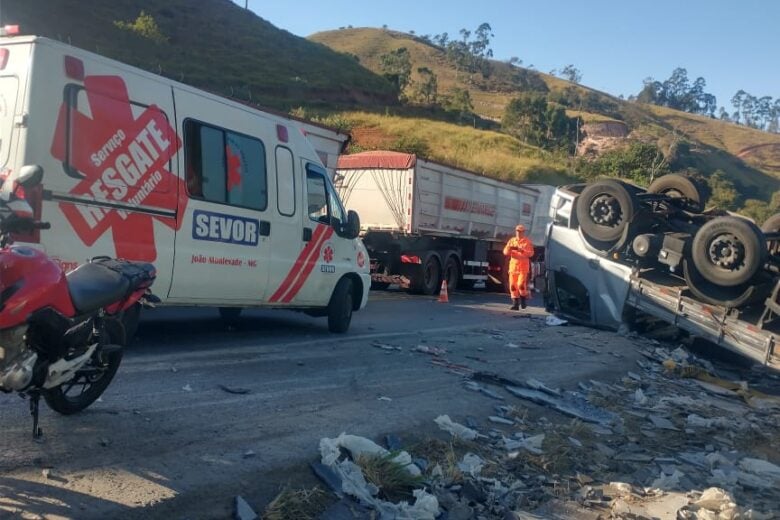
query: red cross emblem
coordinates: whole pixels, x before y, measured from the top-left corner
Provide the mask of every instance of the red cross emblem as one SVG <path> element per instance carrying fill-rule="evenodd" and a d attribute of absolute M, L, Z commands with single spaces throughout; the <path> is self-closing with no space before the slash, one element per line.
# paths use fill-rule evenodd
<path fill-rule="evenodd" d="M 54 157 L 65 162 L 75 170 L 71 175 L 81 175 L 82 179 L 70 190 L 69 195 L 102 201 L 105 205 L 61 203 L 60 208 L 83 243 L 90 247 L 110 228 L 117 257 L 154 262 L 157 256 L 154 233 L 154 219 L 173 229 L 178 229 L 187 202 L 183 181 L 169 170 L 170 159 L 181 146 L 181 141 L 162 110 L 155 105 L 147 106 L 138 116 L 139 105 L 131 105 L 126 85 L 120 76 L 87 76 L 84 81 L 89 116 L 85 107 L 71 107 L 65 102 L 61 107 L 51 150 Z M 109 206 L 113 203 L 162 209 L 177 213 L 169 216 L 130 211 Z"/>
<path fill-rule="evenodd" d="M 323 253 L 323 259 L 326 263 L 330 263 L 333 261 L 334 253 L 332 247 L 328 245 L 324 248 Z"/>

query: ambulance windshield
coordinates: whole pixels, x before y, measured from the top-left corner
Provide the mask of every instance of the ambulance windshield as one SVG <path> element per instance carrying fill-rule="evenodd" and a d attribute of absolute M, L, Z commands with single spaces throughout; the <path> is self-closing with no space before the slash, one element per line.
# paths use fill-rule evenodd
<path fill-rule="evenodd" d="M 17 98 L 18 78 L 10 76 L 0 77 L 0 168 L 5 168 L 8 164 L 11 147 L 11 141 L 14 125 L 14 121 L 15 103 Z"/>

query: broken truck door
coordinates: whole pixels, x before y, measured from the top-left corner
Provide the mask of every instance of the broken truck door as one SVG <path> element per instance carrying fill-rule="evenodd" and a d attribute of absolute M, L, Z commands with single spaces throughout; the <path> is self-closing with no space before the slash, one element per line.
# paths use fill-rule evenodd
<path fill-rule="evenodd" d="M 556 299 L 561 313 L 586 323 L 617 328 L 622 321 L 623 308 L 628 294 L 630 269 L 610 261 L 584 248 L 577 227 L 572 225 L 572 200 L 565 199 L 553 203 L 554 219 L 548 234 L 545 254 L 552 297 Z"/>

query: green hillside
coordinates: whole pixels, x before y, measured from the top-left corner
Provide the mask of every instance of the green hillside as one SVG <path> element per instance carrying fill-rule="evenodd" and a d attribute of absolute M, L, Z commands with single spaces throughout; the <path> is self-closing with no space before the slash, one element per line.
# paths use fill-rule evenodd
<path fill-rule="evenodd" d="M 2 23 L 18 23 L 23 33 L 50 37 L 218 93 L 283 109 L 302 104 L 365 103 L 394 102 L 392 87 L 386 80 L 361 67 L 355 60 L 321 45 L 276 28 L 268 22 L 228 0 L 122 0 L 100 1 L 74 0 L 2 0 Z M 138 20 L 142 11 L 151 18 Z"/>
<path fill-rule="evenodd" d="M 523 92 L 543 92 L 551 106 L 563 107 L 568 117 L 579 116 L 585 122 L 622 121 L 631 133 L 626 143 L 650 144 L 665 152 L 674 143 L 683 142 L 668 169 L 691 171 L 706 178 L 720 170 L 727 183 L 719 188 L 725 194 L 737 192 L 741 196 L 725 201 L 734 208 L 752 198 L 768 201 L 780 187 L 780 136 L 665 108 L 626 101 L 556 77 L 497 61 L 490 61 L 490 74 L 470 73 L 455 69 L 441 48 L 412 35 L 381 29 L 347 29 L 318 33 L 305 40 L 278 28 L 229 0 L 116 0 L 101 2 L 81 0 L 3 0 L 2 23 L 19 23 L 24 34 L 36 34 L 64 41 L 198 87 L 263 106 L 288 110 L 353 132 L 352 149 L 387 148 L 411 151 L 499 178 L 519 181 L 560 182 L 569 179 L 585 179 L 599 173 L 587 160 L 560 151 L 543 148 L 502 132 L 501 119 L 508 103 Z M 451 110 L 399 102 L 396 87 L 382 75 L 381 56 L 403 47 L 407 48 L 413 67 L 412 81 L 420 82 L 419 68 L 426 67 L 436 74 L 440 96 L 463 88 L 469 92 L 475 115 L 454 117 Z M 605 154 L 614 175 L 630 175 L 632 157 Z M 637 156 L 648 152 L 638 147 Z"/>
<path fill-rule="evenodd" d="M 679 160 L 678 169 L 695 169 L 705 178 L 720 169 L 744 198 L 768 200 L 772 193 L 780 189 L 780 136 L 709 118 L 656 106 L 626 101 L 556 77 L 497 61 L 490 61 L 491 72 L 488 78 L 480 74 L 466 74 L 452 66 L 442 48 L 411 35 L 383 29 L 357 28 L 318 33 L 308 37 L 313 41 L 322 43 L 338 51 L 357 56 L 362 64 L 378 74 L 382 73 L 381 56 L 402 47 L 407 49 L 412 63 L 412 81 L 420 80 L 417 68 L 427 67 L 437 75 L 439 94 L 458 88 L 469 90 L 475 113 L 488 120 L 500 121 L 507 103 L 519 94 L 530 89 L 544 90 L 551 101 L 575 92 L 581 106 L 566 108 L 569 116 L 579 115 L 586 123 L 615 120 L 624 122 L 631 133 L 628 141 L 652 142 L 665 151 L 673 139 L 685 142 L 685 156 Z M 564 160 L 557 156 L 535 152 L 547 170 L 567 169 L 571 173 L 578 163 Z M 395 134 L 419 134 L 419 120 L 411 118 L 406 129 L 393 124 Z M 515 177 L 522 179 L 531 172 L 528 161 L 519 161 L 515 166 Z M 433 155 L 441 160 L 440 141 L 430 146 Z M 502 177 L 512 176 L 500 169 L 493 174 Z M 469 158 L 463 157 L 454 161 L 460 163 L 469 162 Z M 527 150 L 518 153 L 529 155 Z"/>

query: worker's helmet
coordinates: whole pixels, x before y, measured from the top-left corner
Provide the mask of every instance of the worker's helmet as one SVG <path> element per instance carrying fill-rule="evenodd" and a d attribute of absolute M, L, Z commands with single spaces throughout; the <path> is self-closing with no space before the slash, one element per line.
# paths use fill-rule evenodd
<path fill-rule="evenodd" d="M 518 224 L 515 228 L 516 231 L 523 233 L 525 232 L 525 226 L 521 224 Z"/>

